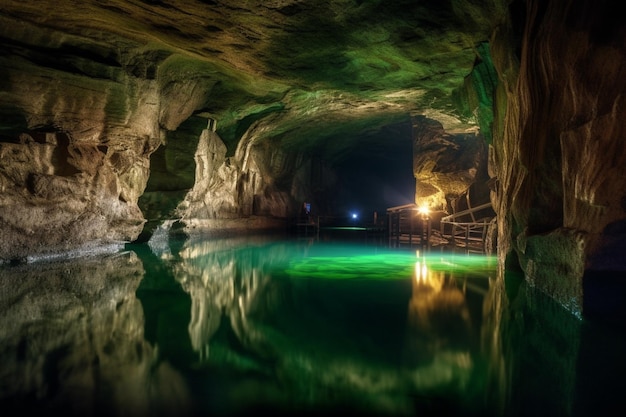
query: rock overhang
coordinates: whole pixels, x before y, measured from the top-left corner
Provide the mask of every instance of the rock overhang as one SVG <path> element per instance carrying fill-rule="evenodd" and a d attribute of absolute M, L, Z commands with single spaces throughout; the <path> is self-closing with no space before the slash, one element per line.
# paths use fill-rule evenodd
<path fill-rule="evenodd" d="M 4 156 L 0 170 L 0 220 L 6 239 L 0 246 L 0 257 L 13 259 L 33 254 L 69 250 L 90 243 L 133 240 L 150 225 L 172 215 L 173 199 L 160 210 L 151 209 L 163 205 L 164 191 L 175 193 L 187 210 L 185 220 L 221 224 L 222 218 L 236 223 L 250 216 L 289 217 L 295 203 L 332 189 L 334 178 L 326 169 L 348 171 L 342 165 L 352 157 L 369 176 L 371 171 L 361 163 L 387 154 L 382 164 L 399 165 L 388 154 L 396 152 L 404 138 L 403 155 L 411 157 L 411 118 L 423 114 L 440 121 L 449 132 L 477 131 L 476 104 L 458 106 L 459 90 L 466 89 L 467 78 L 485 50 L 481 48 L 506 5 L 497 0 L 399 2 L 342 0 L 225 1 L 175 0 L 162 1 L 78 0 L 26 2 L 6 0 L 0 6 L 0 156 Z M 186 129 L 206 122 L 216 131 L 185 135 Z M 64 204 L 48 190 L 64 190 Z M 67 165 L 81 167 L 70 175 L 59 168 Z M 411 181 L 410 162 L 406 175 Z M 407 189 L 408 200 L 415 190 Z"/>
<path fill-rule="evenodd" d="M 493 25 L 504 6 L 497 1 L 397 2 L 339 0 L 331 1 L 123 1 L 111 0 L 105 2 L 87 1 L 36 2 L 5 1 L 0 8 L 3 21 L 3 42 L 11 47 L 5 52 L 13 60 L 15 55 L 29 63 L 24 69 L 32 69 L 32 65 L 75 76 L 123 82 L 120 73 L 144 79 L 154 79 L 161 94 L 170 102 L 175 93 L 189 95 L 184 105 L 176 109 L 161 108 L 158 123 L 167 130 L 174 130 L 187 117 L 196 112 L 209 112 L 218 122 L 218 128 L 227 143 L 237 141 L 242 130 L 241 124 L 270 115 L 275 134 L 265 131 L 267 137 L 279 136 L 282 143 L 293 146 L 334 135 L 338 125 L 375 127 L 387 118 L 392 122 L 406 115 L 423 114 L 440 121 L 451 132 L 477 130 L 476 119 L 456 106 L 452 96 L 470 73 L 477 58 L 477 45 L 488 40 Z M 357 137 L 360 131 L 339 128 L 345 141 Z"/>

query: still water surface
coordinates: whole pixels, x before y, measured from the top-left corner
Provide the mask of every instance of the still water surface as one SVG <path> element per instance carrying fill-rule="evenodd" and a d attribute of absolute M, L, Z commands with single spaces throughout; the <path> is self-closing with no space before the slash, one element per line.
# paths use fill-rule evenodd
<path fill-rule="evenodd" d="M 248 236 L 233 238 L 192 239 L 148 245 L 131 245 L 118 254 L 65 261 L 1 267 L 0 292 L 0 407 L 3 415 L 61 414 L 89 416 L 231 416 L 256 414 L 285 415 L 441 416 L 567 416 L 606 415 L 619 401 L 624 384 L 624 333 L 579 319 L 530 289 L 514 273 L 499 278 L 494 257 L 386 248 L 369 242 Z"/>

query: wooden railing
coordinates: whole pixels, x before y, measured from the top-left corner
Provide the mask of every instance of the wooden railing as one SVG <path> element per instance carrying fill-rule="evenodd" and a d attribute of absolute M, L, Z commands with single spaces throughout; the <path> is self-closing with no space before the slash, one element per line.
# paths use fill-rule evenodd
<path fill-rule="evenodd" d="M 392 207 L 387 209 L 387 220 L 388 224 L 387 229 L 390 247 L 410 246 L 409 247 L 419 246 L 425 249 L 429 244 L 429 239 L 431 232 L 431 224 L 429 219 L 420 217 L 417 211 L 417 206 L 413 203 L 400 206 Z"/>
<path fill-rule="evenodd" d="M 487 203 L 471 208 L 443 217 L 440 221 L 440 232 L 442 237 L 449 240 L 452 245 L 465 248 L 467 252 L 486 252 L 486 241 L 488 229 L 495 216 L 493 212 L 491 203 Z M 478 219 L 476 214 L 482 211 L 484 212 L 491 211 L 490 215 L 484 216 Z"/>

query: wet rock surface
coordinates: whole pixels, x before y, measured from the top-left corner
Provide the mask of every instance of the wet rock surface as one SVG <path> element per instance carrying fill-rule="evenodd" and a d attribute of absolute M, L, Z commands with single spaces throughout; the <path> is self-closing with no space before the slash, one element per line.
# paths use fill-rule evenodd
<path fill-rule="evenodd" d="M 24 2 L 7 0 L 0 5 L 0 245 L 0 260 L 13 260 L 135 240 L 164 220 L 181 220 L 184 228 L 227 228 L 239 222 L 256 229 L 290 217 L 305 200 L 323 206 L 337 191 L 338 162 L 388 127 L 426 118 L 443 127 L 436 140 L 459 144 L 457 135 L 479 136 L 485 143 L 471 147 L 471 156 L 432 146 L 413 158 L 417 197 L 439 204 L 485 178 L 479 161 L 488 152 L 491 195 L 498 218 L 498 251 L 502 263 L 519 265 L 533 285 L 554 296 L 575 313 L 580 313 L 583 276 L 589 271 L 626 271 L 621 249 L 625 248 L 626 151 L 623 146 L 626 28 L 612 1 L 595 2 L 567 0 L 416 2 L 338 1 L 103 1 Z M 436 152 L 442 163 L 456 164 L 454 179 L 431 167 Z M 412 129 L 410 141 L 425 146 L 419 129 Z M 558 270 L 567 274 L 563 285 L 552 277 Z M 375 148 L 382 155 L 396 148 Z"/>
<path fill-rule="evenodd" d="M 135 240 L 145 229 L 148 234 L 160 220 L 175 215 L 197 225 L 250 217 L 283 218 L 293 215 L 303 200 L 322 200 L 334 187 L 333 155 L 357 147 L 361 136 L 420 112 L 438 120 L 454 133 L 478 129 L 471 109 L 460 110 L 451 104 L 477 59 L 476 46 L 487 41 L 493 23 L 505 9 L 499 2 L 446 4 L 431 2 L 278 1 L 274 2 L 200 1 L 134 2 L 114 1 L 4 2 L 0 7 L 1 70 L 0 183 L 3 192 L 0 207 L 0 222 L 5 239 L 0 246 L 0 258 L 18 259 L 31 253 L 62 251 L 83 245 Z M 196 118 L 204 119 L 213 140 L 223 150 L 205 149 L 206 134 L 188 125 Z"/>

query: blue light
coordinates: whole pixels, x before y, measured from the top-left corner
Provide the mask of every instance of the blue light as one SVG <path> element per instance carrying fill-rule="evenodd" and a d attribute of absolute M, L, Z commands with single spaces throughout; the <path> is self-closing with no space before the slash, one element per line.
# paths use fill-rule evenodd
<path fill-rule="evenodd" d="M 358 214 L 356 213 L 352 213 L 351 217 L 353 218 L 351 219 L 356 219 L 358 218 Z"/>

